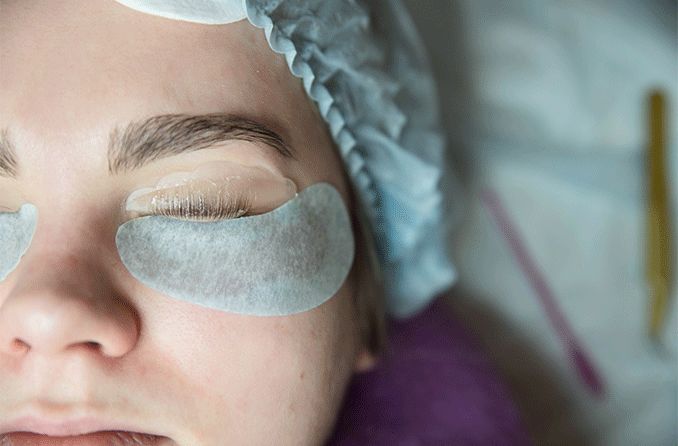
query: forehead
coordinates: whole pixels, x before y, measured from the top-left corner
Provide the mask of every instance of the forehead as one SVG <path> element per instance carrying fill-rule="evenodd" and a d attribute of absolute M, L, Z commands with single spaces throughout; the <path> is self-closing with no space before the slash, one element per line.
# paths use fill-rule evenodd
<path fill-rule="evenodd" d="M 226 25 L 201 25 L 156 17 L 134 11 L 111 0 L 99 1 L 71 0 L 52 2 L 0 0 L 3 12 L 0 16 L 0 86 L 0 127 L 18 128 L 42 140 L 67 134 L 69 139 L 78 134 L 101 127 L 107 129 L 117 122 L 160 113 L 225 111 L 264 118 L 275 114 L 276 120 L 289 123 L 294 117 L 293 110 L 302 106 L 306 98 L 299 81 L 291 76 L 282 56 L 273 53 L 266 43 L 263 31 L 244 21 Z"/>

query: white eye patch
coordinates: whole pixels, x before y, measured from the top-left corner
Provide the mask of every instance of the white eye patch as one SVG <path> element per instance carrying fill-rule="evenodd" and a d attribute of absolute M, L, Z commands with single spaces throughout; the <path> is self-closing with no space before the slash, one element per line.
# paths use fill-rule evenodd
<path fill-rule="evenodd" d="M 122 262 L 131 274 L 145 285 L 170 297 L 221 311 L 258 316 L 283 316 L 310 310 L 322 304 L 334 295 L 345 281 L 353 262 L 355 246 L 349 214 L 339 192 L 327 183 L 318 183 L 306 188 L 289 201 L 269 213 L 213 222 L 183 220 L 162 216 L 147 216 L 128 221 L 117 228 L 116 243 Z"/>
<path fill-rule="evenodd" d="M 33 204 L 27 204 L 22 205 L 18 212 L 0 212 L 0 281 L 5 279 L 17 266 L 21 258 L 27 250 L 30 244 L 35 231 L 37 220 L 37 209 Z"/>
<path fill-rule="evenodd" d="M 130 8 L 146 13 L 172 19 L 209 24 L 225 24 L 235 22 L 246 18 L 246 14 L 243 0 L 116 0 L 120 3 Z"/>

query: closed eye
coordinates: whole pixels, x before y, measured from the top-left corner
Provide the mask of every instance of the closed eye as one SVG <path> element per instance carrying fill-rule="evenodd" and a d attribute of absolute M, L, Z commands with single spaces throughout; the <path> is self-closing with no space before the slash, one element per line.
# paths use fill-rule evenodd
<path fill-rule="evenodd" d="M 251 195 L 244 193 L 239 193 L 234 196 L 225 197 L 219 193 L 215 198 L 199 191 L 187 194 L 179 192 L 156 195 L 151 201 L 149 214 L 184 219 L 204 221 L 214 221 L 238 218 L 247 215 L 252 209 L 253 205 Z"/>

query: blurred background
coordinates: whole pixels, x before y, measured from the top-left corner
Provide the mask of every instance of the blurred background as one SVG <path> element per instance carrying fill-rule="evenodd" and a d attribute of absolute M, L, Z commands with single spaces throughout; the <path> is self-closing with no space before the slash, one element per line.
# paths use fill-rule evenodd
<path fill-rule="evenodd" d="M 673 221 L 678 221 L 678 155 L 678 24 L 676 0 L 405 0 L 427 47 L 438 83 L 442 117 L 448 134 L 450 167 L 456 173 L 445 181 L 450 197 L 449 240 L 460 277 L 448 300 L 449 306 L 481 341 L 505 380 L 537 445 L 678 445 L 678 308 L 674 287 L 660 346 L 648 338 L 649 298 L 645 272 L 646 247 L 648 112 L 647 97 L 652 88 L 664 91 L 667 108 L 667 162 Z"/>

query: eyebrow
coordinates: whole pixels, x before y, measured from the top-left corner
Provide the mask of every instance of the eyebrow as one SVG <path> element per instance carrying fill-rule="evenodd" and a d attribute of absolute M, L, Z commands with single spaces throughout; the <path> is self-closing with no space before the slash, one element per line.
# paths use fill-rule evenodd
<path fill-rule="evenodd" d="M 16 178 L 18 171 L 18 165 L 17 160 L 12 142 L 10 141 L 7 129 L 0 130 L 0 176 L 12 178 Z"/>
<path fill-rule="evenodd" d="M 159 115 L 127 124 L 124 128 L 117 127 L 112 130 L 109 136 L 108 157 L 109 173 L 114 175 L 136 169 L 154 160 L 179 154 L 204 149 L 231 140 L 237 140 L 262 143 L 271 148 L 281 157 L 295 159 L 292 149 L 279 134 L 260 122 L 239 116 L 219 113 L 201 115 L 171 114 Z"/>

